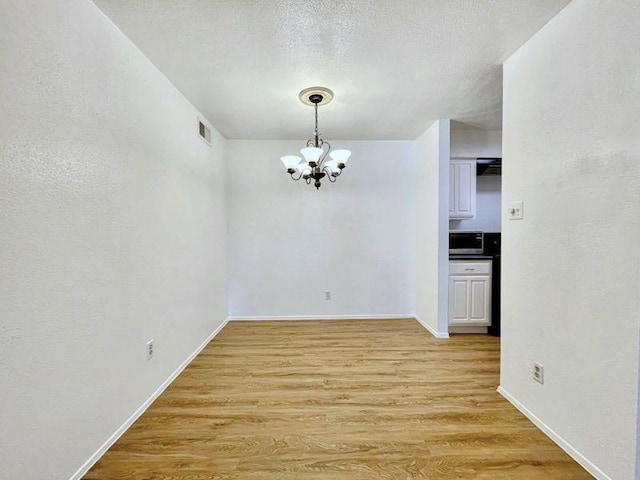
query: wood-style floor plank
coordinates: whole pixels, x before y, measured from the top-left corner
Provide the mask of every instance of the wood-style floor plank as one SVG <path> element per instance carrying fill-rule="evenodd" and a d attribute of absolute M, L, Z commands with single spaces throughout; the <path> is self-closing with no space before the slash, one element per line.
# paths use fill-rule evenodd
<path fill-rule="evenodd" d="M 484 335 L 459 335 L 447 340 L 436 340 L 413 320 L 350 321 L 230 322 L 227 326 L 86 475 L 85 480 L 136 479 L 212 480 L 216 479 L 279 480 L 360 480 L 383 479 L 577 480 L 593 478 L 496 392 L 499 380 L 499 339 Z"/>

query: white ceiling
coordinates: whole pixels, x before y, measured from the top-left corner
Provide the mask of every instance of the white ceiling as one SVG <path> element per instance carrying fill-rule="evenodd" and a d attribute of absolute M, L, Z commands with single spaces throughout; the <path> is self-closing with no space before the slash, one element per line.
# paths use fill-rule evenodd
<path fill-rule="evenodd" d="M 334 90 L 335 100 L 319 110 L 320 131 L 326 139 L 415 139 L 437 118 L 450 118 L 477 128 L 501 129 L 502 62 L 567 4 L 566 0 L 93 0 L 142 51 L 213 124 L 227 138 L 262 139 L 306 139 L 313 131 L 313 110 L 298 101 L 298 91 L 317 84 Z"/>

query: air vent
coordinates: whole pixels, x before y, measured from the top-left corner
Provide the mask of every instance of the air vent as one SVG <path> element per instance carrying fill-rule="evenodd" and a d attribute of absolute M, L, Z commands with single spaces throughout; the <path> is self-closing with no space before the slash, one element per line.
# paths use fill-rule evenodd
<path fill-rule="evenodd" d="M 198 119 L 198 132 L 199 136 L 203 141 L 209 145 L 211 145 L 211 133 L 209 127 L 206 126 L 201 119 Z"/>

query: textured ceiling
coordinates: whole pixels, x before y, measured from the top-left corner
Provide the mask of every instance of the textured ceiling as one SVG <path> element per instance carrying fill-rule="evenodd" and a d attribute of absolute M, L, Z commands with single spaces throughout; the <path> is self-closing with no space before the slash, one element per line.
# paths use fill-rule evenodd
<path fill-rule="evenodd" d="M 94 0 L 99 7 L 227 138 L 264 139 L 296 139 L 309 137 L 313 129 L 313 110 L 298 101 L 298 91 L 319 84 L 335 91 L 335 101 L 319 110 L 320 130 L 326 139 L 416 139 L 436 118 L 451 118 L 467 125 L 487 129 L 501 129 L 502 62 L 556 14 L 570 0 L 172 0 Z"/>

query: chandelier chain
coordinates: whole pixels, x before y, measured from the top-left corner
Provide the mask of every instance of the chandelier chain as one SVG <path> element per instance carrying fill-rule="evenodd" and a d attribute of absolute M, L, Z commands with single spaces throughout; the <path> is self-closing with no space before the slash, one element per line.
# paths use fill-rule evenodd
<path fill-rule="evenodd" d="M 318 125 L 318 104 L 316 103 L 314 104 L 315 116 L 315 129 L 314 133 L 315 139 L 315 146 L 318 147 L 318 140 L 319 136 Z"/>

